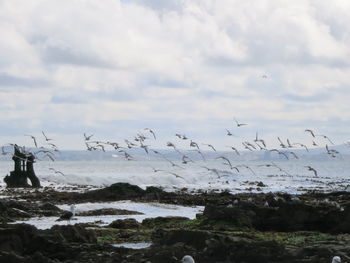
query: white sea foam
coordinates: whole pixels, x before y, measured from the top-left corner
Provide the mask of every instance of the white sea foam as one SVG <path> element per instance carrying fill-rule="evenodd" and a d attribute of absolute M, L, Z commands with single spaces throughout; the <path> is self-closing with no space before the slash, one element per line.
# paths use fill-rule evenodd
<path fill-rule="evenodd" d="M 253 169 L 254 175 L 250 170 L 243 167 L 239 167 L 240 172 L 231 169 L 220 160 L 214 160 L 184 165 L 178 162 L 183 168 L 173 167 L 166 161 L 144 161 L 76 161 L 38 162 L 35 167 L 36 173 L 41 180 L 43 185 L 58 188 L 68 185 L 90 185 L 99 187 L 106 186 L 118 182 L 126 182 L 138 185 L 143 188 L 150 185 L 162 187 L 166 190 L 171 191 L 182 188 L 212 190 L 228 190 L 232 192 L 253 191 L 251 192 L 262 191 L 266 192 L 273 191 L 283 191 L 291 193 L 301 192 L 312 189 L 329 191 L 330 190 L 341 190 L 350 184 L 350 163 L 343 161 L 308 162 L 300 161 L 277 162 L 275 163 L 285 171 L 281 171 L 276 168 L 261 166 L 270 162 L 237 162 L 232 164 L 236 166 L 241 164 L 248 165 Z M 13 169 L 11 162 L 1 161 L 0 170 L 3 174 Z M 318 178 L 304 166 L 313 166 L 318 172 Z M 56 174 L 49 170 L 52 166 L 66 175 Z M 264 183 L 266 187 L 257 187 L 259 181 Z M 178 178 L 169 172 L 175 173 L 183 178 Z M 162 171 L 154 172 L 153 167 Z M 0 186 L 4 186 L 2 177 Z M 202 166 L 207 167 L 214 170 L 208 170 Z"/>

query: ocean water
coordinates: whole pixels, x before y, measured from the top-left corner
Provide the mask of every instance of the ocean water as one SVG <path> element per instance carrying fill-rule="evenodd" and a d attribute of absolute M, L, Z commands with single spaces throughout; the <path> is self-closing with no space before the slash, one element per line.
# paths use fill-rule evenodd
<path fill-rule="evenodd" d="M 99 187 L 106 186 L 118 182 L 126 182 L 137 185 L 143 188 L 147 186 L 158 186 L 170 191 L 186 188 L 190 191 L 199 189 L 217 191 L 227 190 L 233 192 L 267 192 L 282 191 L 291 193 L 302 192 L 309 190 L 331 191 L 336 190 L 345 190 L 350 183 L 350 162 L 340 160 L 318 161 L 285 161 L 273 162 L 279 167 L 265 167 L 272 162 L 255 161 L 233 162 L 231 164 L 238 167 L 239 172 L 224 164 L 220 158 L 206 161 L 197 161 L 193 163 L 183 164 L 179 161 L 175 162 L 181 167 L 171 165 L 167 160 L 146 160 L 128 161 L 124 160 L 98 161 L 40 161 L 35 164 L 35 172 L 44 185 L 90 185 Z M 0 161 L 0 186 L 4 186 L 3 177 L 13 169 L 13 162 L 7 161 Z M 304 166 L 310 166 L 317 170 L 318 178 L 310 171 Z M 256 186 L 261 181 L 265 186 Z M 55 173 L 52 169 L 63 173 Z M 160 170 L 154 173 L 154 169 Z M 246 164 L 250 169 L 244 167 Z"/>

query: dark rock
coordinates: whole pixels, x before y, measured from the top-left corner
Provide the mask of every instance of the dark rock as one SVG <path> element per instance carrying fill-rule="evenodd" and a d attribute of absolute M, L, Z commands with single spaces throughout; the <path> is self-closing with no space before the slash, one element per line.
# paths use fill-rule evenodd
<path fill-rule="evenodd" d="M 311 205 L 300 202 L 287 202 L 282 199 L 277 200 L 273 199 L 277 202 L 271 207 L 266 207 L 260 206 L 250 203 L 240 202 L 236 205 L 225 206 L 221 205 L 210 205 L 206 206 L 203 215 L 204 220 L 208 225 L 212 221 L 214 225 L 218 221 L 226 222 L 226 226 L 234 226 L 238 228 L 246 227 L 258 230 L 265 231 L 315 231 L 331 233 L 350 233 L 350 205 L 344 207 L 343 211 L 331 205 Z"/>
<path fill-rule="evenodd" d="M 48 202 L 45 203 L 39 206 L 40 209 L 45 210 L 56 211 L 60 211 L 58 212 L 62 211 L 62 210 L 53 204 Z"/>
<path fill-rule="evenodd" d="M 126 219 L 122 220 L 120 219 L 112 222 L 109 226 L 110 227 L 120 229 L 137 229 L 141 227 L 141 224 L 139 223 L 134 219 Z"/>
<path fill-rule="evenodd" d="M 133 211 L 122 209 L 106 208 L 101 209 L 93 210 L 81 212 L 76 215 L 81 216 L 90 216 L 107 215 L 142 215 L 143 213 L 135 211 Z"/>
<path fill-rule="evenodd" d="M 5 225 L 0 228 L 0 251 L 11 252 L 21 255 L 25 250 L 27 246 L 31 243 L 34 238 L 38 233 L 38 230 L 33 226 L 25 224 L 18 224 L 14 225 Z"/>
<path fill-rule="evenodd" d="M 140 198 L 145 194 L 145 190 L 144 190 L 139 187 L 135 185 L 132 185 L 128 183 L 115 183 L 110 186 L 103 189 L 96 190 L 90 191 L 86 193 L 80 194 L 79 198 L 90 199 L 94 199 L 92 200 L 97 201 L 104 200 L 102 201 L 113 200 L 124 200 L 129 199 Z"/>
<path fill-rule="evenodd" d="M 95 233 L 91 230 L 86 229 L 79 225 L 55 225 L 49 230 L 45 230 L 44 232 L 46 233 L 50 240 L 51 240 L 70 243 L 68 242 L 90 243 L 96 243 L 97 239 Z"/>
<path fill-rule="evenodd" d="M 10 252 L 0 251 L 0 262 L 9 263 L 30 263 L 30 261 L 25 257 L 20 256 L 12 252 Z"/>
<path fill-rule="evenodd" d="M 168 231 L 161 230 L 157 230 L 152 237 L 153 243 L 160 246 L 164 245 L 169 246 L 175 245 L 181 243 L 188 247 L 192 247 L 196 254 L 195 258 L 197 258 L 199 262 L 247 262 L 260 262 L 264 263 L 273 262 L 282 262 L 283 256 L 285 251 L 283 246 L 274 241 L 260 241 L 243 238 L 228 237 L 227 235 L 211 233 L 207 231 L 172 230 Z"/>
<path fill-rule="evenodd" d="M 147 218 L 142 221 L 142 225 L 148 228 L 161 227 L 166 227 L 164 226 L 170 227 L 168 226 L 178 227 L 178 224 L 184 222 L 184 221 L 188 221 L 191 219 L 184 217 L 169 216 L 167 217 L 161 217 L 151 218 Z"/>

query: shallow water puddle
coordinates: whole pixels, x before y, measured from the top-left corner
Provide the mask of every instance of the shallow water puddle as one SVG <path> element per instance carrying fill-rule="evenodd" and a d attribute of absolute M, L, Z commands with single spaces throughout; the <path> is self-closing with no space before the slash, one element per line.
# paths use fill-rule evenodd
<path fill-rule="evenodd" d="M 96 203 L 88 203 L 76 204 L 76 213 L 106 208 L 122 209 L 140 212 L 143 214 L 133 215 L 108 215 L 86 216 L 75 216 L 71 221 L 56 221 L 59 217 L 34 217 L 26 220 L 17 221 L 13 223 L 25 223 L 33 225 L 39 229 L 48 229 L 55 225 L 62 225 L 82 223 L 94 223 L 100 226 L 105 226 L 118 219 L 122 219 L 133 218 L 139 222 L 147 218 L 163 217 L 170 216 L 180 216 L 194 219 L 197 213 L 203 212 L 204 208 L 203 206 L 192 206 L 194 207 L 155 203 L 140 203 L 128 201 L 117 201 L 119 202 Z M 59 208 L 69 211 L 70 205 L 60 205 Z"/>
<path fill-rule="evenodd" d="M 113 247 L 121 247 L 133 249 L 142 249 L 150 247 L 152 244 L 153 243 L 144 242 L 140 242 L 138 243 L 126 243 L 112 244 Z"/>

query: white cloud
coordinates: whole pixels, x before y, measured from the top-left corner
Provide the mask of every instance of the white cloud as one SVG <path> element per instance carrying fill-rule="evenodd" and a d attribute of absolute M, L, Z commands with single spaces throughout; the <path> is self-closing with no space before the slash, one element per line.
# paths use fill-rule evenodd
<path fill-rule="evenodd" d="M 0 4 L 0 88 L 3 113 L 0 117 L 0 124 L 13 123 L 22 118 L 26 119 L 20 127 L 24 130 L 42 129 L 47 125 L 53 130 L 66 128 L 66 133 L 80 133 L 88 126 L 101 131 L 110 130 L 114 122 L 125 120 L 139 120 L 143 125 L 145 120 L 157 120 L 158 128 L 171 127 L 169 118 L 181 127 L 188 118 L 195 127 L 195 120 L 212 122 L 216 119 L 223 121 L 230 120 L 234 114 L 257 124 L 267 120 L 276 121 L 276 133 L 278 133 L 277 121 L 283 120 L 304 125 L 304 121 L 313 120 L 313 125 L 325 127 L 325 122 L 335 119 L 346 120 L 350 117 L 346 90 L 349 85 L 350 5 L 347 1 L 336 0 L 331 6 L 319 1 L 282 1 L 272 0 L 252 1 L 213 0 L 173 1 L 144 0 L 130 1 L 107 0 L 103 1 L 59 0 L 2 0 Z"/>

